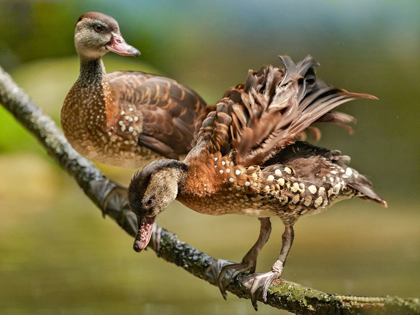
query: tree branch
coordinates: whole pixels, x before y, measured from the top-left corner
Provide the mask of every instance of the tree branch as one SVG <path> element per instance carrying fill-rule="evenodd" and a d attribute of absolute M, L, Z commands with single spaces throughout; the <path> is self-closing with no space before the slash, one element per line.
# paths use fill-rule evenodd
<path fill-rule="evenodd" d="M 29 98 L 4 70 L 0 66 L 0 101 L 3 105 L 31 134 L 35 136 L 53 159 L 74 178 L 90 199 L 105 213 L 109 216 L 129 234 L 135 236 L 136 230 L 134 214 L 128 209 L 124 199 L 125 195 L 121 189 L 115 190 L 118 185 L 109 180 L 89 161 L 77 153 L 69 144 L 61 131 L 50 117 L 46 114 L 36 105 Z M 420 299 L 404 299 L 397 297 L 367 297 L 345 296 L 326 293 L 283 280 L 280 284 L 270 286 L 266 304 L 275 307 L 299 314 L 340 314 L 363 313 L 386 314 L 390 313 L 401 314 L 420 314 Z M 181 267 L 195 276 L 205 280 L 213 285 L 217 285 L 214 279 L 209 273 L 209 267 L 216 263 L 216 259 L 180 241 L 177 236 L 158 226 L 157 231 L 159 246 L 158 256 Z M 236 281 L 227 286 L 227 290 L 241 298 L 250 298 L 237 281 L 247 274 L 241 274 L 236 277 Z M 109 201 L 104 202 L 104 197 L 112 190 L 116 191 Z M 105 203 L 107 209 L 101 209 Z"/>

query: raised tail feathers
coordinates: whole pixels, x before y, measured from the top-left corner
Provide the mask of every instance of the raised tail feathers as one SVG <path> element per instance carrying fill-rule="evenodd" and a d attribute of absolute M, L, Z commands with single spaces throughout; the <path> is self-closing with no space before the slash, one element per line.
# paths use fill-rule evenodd
<path fill-rule="evenodd" d="M 356 120 L 351 116 L 343 113 L 331 111 L 336 107 L 346 102 L 360 98 L 376 99 L 375 97 L 367 94 L 352 93 L 333 87 L 316 78 L 314 67 L 319 65 L 312 57 L 308 56 L 296 65 L 288 56 L 280 56 L 285 68 L 281 69 L 270 66 L 266 66 L 257 72 L 250 72 L 241 97 L 241 104 L 235 105 L 232 115 L 232 144 L 237 153 L 236 158 L 238 163 L 246 165 L 261 164 L 286 146 L 298 140 L 303 132 L 315 122 L 332 122 L 344 128 L 351 133 L 352 129 L 347 124 Z"/>

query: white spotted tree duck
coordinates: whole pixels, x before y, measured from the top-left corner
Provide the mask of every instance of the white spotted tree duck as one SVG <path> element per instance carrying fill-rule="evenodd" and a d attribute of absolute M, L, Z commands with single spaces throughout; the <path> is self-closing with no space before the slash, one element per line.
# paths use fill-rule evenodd
<path fill-rule="evenodd" d="M 205 118 L 206 112 L 206 103 L 197 93 L 171 79 L 142 72 L 120 71 L 107 74 L 101 57 L 110 51 L 123 56 L 139 56 L 140 52 L 135 48 L 127 44 L 121 35 L 118 24 L 112 17 L 96 12 L 89 12 L 79 18 L 75 27 L 75 45 L 80 61 L 80 76 L 67 95 L 61 113 L 61 121 L 66 138 L 77 151 L 88 158 L 107 164 L 124 167 L 137 167 L 161 157 L 176 159 L 186 155 L 191 148 L 195 126 L 200 117 Z"/>
<path fill-rule="evenodd" d="M 319 65 L 310 56 L 296 65 L 288 56 L 281 56 L 284 68 L 266 66 L 257 71 L 250 70 L 246 82 L 230 89 L 203 122 L 195 141 L 195 145 L 183 162 L 172 160 L 155 161 L 134 175 L 129 187 L 129 205 L 138 218 L 138 234 L 134 243 L 134 249 L 139 252 L 145 248 L 149 242 L 156 216 L 161 212 L 175 199 L 197 212 L 210 215 L 239 214 L 257 217 L 261 224 L 260 234 L 257 241 L 243 258 L 241 263 L 225 264 L 220 271 L 217 281 L 222 294 L 226 298 L 225 287 L 238 273 L 248 271 L 252 273 L 240 281 L 249 290 L 254 308 L 260 293 L 265 301 L 268 289 L 273 280 L 280 278 L 294 238 L 294 225 L 301 216 L 323 212 L 335 202 L 355 197 L 374 201 L 386 207 L 386 202 L 375 194 L 368 179 L 346 164 L 350 157 L 340 155 L 339 151 L 326 149 L 301 141 L 304 132 L 308 129 L 318 136 L 320 132 L 311 125 L 316 122 L 331 122 L 352 130 L 347 124 L 355 119 L 348 114 L 332 111 L 336 106 L 358 98 L 376 99 L 372 95 L 351 93 L 331 86 L 316 78 L 314 67 Z M 270 217 L 279 217 L 285 226 L 280 254 L 268 273 L 255 273 L 258 254 L 269 239 L 271 228 Z"/>

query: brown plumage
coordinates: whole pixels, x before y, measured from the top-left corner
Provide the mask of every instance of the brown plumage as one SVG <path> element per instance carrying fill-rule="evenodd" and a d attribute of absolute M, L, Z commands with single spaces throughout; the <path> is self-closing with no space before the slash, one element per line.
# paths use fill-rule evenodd
<path fill-rule="evenodd" d="M 310 124 L 317 122 L 329 122 L 337 124 L 351 131 L 347 124 L 355 119 L 349 115 L 331 111 L 338 105 L 357 98 L 375 98 L 371 95 L 351 93 L 331 86 L 316 78 L 314 67 L 318 65 L 310 56 L 296 65 L 286 55 L 282 59 L 285 69 L 266 66 L 256 72 L 250 70 L 246 83 L 229 90 L 213 111 L 209 113 L 196 137 L 193 148 L 184 161 L 164 160 L 154 162 L 133 176 L 129 189 L 129 200 L 131 208 L 138 216 L 139 230 L 134 246 L 135 250 L 140 251 L 147 245 L 156 215 L 163 211 L 172 200 L 176 199 L 188 207 L 203 214 L 217 215 L 228 214 L 241 214 L 258 217 L 261 222 L 260 236 L 255 244 L 239 264 L 227 264 L 221 269 L 218 279 L 220 290 L 225 297 L 225 288 L 229 280 L 239 272 L 250 270 L 251 274 L 241 281 L 249 289 L 254 307 L 259 293 L 266 299 L 268 287 L 274 279 L 280 278 L 294 235 L 293 226 L 300 216 L 320 213 L 337 201 L 354 197 L 372 200 L 386 207 L 386 202 L 373 192 L 371 184 L 365 177 L 346 165 L 350 157 L 340 155 L 340 151 L 332 151 L 299 141 L 307 129 L 319 137 L 320 132 Z M 285 225 L 281 253 L 269 273 L 254 274 L 258 254 L 268 239 L 271 231 L 270 216 L 278 216 Z M 229 270 L 234 274 L 226 279 Z"/>
<path fill-rule="evenodd" d="M 80 60 L 80 76 L 69 92 L 64 102 L 61 117 L 64 132 L 68 140 L 75 149 L 83 155 L 91 159 L 107 164 L 126 167 L 138 167 L 143 164 L 162 157 L 177 159 L 187 154 L 190 149 L 197 123 L 204 118 L 208 110 L 203 99 L 191 89 L 171 79 L 142 72 L 119 71 L 107 74 L 101 58 L 108 51 L 127 56 L 136 56 L 140 54 L 138 50 L 126 44 L 120 33 L 118 24 L 113 18 L 101 13 L 90 12 L 81 16 L 76 23 L 75 34 L 75 44 Z"/>

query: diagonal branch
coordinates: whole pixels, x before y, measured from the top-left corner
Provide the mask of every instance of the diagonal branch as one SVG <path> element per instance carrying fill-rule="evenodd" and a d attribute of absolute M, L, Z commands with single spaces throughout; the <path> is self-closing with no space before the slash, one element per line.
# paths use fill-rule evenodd
<path fill-rule="evenodd" d="M 29 98 L 4 70 L 0 66 L 0 102 L 32 135 L 36 137 L 53 159 L 75 179 L 88 197 L 105 213 L 109 216 L 129 234 L 135 236 L 136 228 L 133 223 L 136 219 L 133 213 L 128 209 L 124 200 L 124 192 L 115 188 L 119 186 L 106 178 L 92 163 L 77 153 L 69 144 L 61 131 L 50 117 L 46 114 L 36 105 Z M 279 285 L 271 285 L 267 299 L 267 305 L 299 314 L 339 314 L 364 313 L 386 314 L 390 313 L 401 314 L 420 314 L 420 299 L 404 299 L 397 297 L 367 297 L 343 296 L 321 292 L 292 282 L 282 281 Z M 158 256 L 182 268 L 195 276 L 205 280 L 213 285 L 217 285 L 214 277 L 209 274 L 210 267 L 216 263 L 216 259 L 191 247 L 178 239 L 176 235 L 158 226 L 157 232 L 159 243 L 159 249 Z M 240 286 L 237 280 L 228 286 L 227 290 L 241 298 L 250 298 Z M 105 202 L 104 197 L 114 190 L 115 192 L 110 200 Z M 237 275 L 238 280 L 245 275 Z M 105 203 L 107 209 L 102 209 Z"/>

